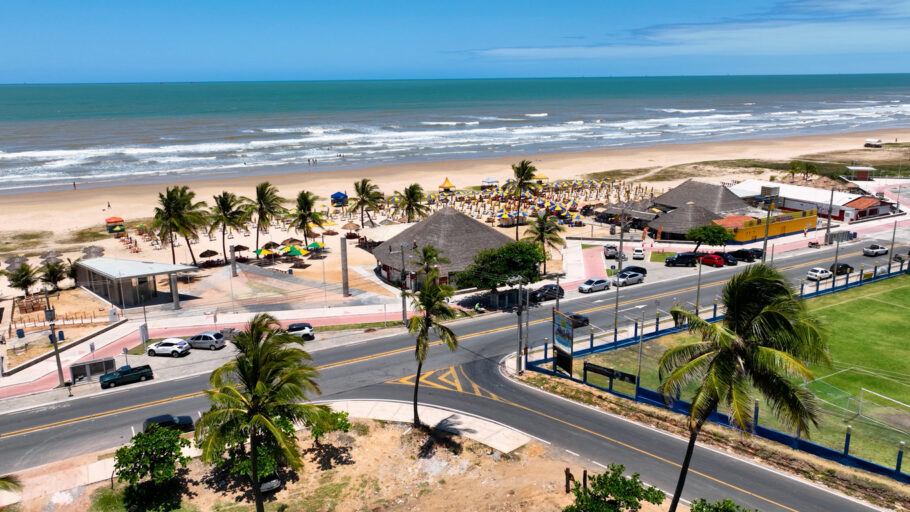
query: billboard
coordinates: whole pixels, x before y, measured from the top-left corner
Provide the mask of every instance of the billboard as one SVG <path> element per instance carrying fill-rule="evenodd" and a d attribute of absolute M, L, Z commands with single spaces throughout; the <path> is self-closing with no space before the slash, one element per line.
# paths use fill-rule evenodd
<path fill-rule="evenodd" d="M 564 314 L 554 309 L 553 312 L 553 338 L 555 347 L 560 349 L 566 353 L 572 355 L 573 353 L 573 343 L 574 337 L 573 326 L 570 318 Z"/>

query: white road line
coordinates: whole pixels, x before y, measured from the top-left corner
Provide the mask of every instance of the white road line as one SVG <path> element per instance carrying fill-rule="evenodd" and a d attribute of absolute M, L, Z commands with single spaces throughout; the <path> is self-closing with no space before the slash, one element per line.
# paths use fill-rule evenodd
<path fill-rule="evenodd" d="M 596 461 L 592 460 L 591 461 L 592 463 L 604 469 L 608 469 L 606 468 L 608 467 Z"/>
<path fill-rule="evenodd" d="M 567 449 L 565 451 L 570 454 L 574 456 L 579 457 L 579 454 Z"/>
<path fill-rule="evenodd" d="M 197 409 L 197 414 L 198 418 L 200 418 L 201 420 L 202 415 L 200 411 L 198 410 Z"/>
<path fill-rule="evenodd" d="M 131 430 L 132 436 L 135 436 L 135 430 L 133 426 L 131 424 Z"/>

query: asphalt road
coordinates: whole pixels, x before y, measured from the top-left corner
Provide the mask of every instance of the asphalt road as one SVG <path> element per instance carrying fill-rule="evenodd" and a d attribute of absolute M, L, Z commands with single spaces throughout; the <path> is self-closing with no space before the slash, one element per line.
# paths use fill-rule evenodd
<path fill-rule="evenodd" d="M 497 314 L 457 322 L 452 326 L 460 339 L 460 348 L 454 353 L 438 345 L 431 347 L 424 370 L 429 371 L 451 368 L 493 395 L 430 386 L 421 388 L 421 401 L 487 417 L 516 428 L 602 465 L 617 461 L 642 474 L 643 479 L 672 492 L 686 443 L 675 437 L 520 386 L 499 375 L 498 360 L 516 349 L 515 314 Z M 209 406 L 201 391 L 207 387 L 208 375 L 197 375 L 178 380 L 156 381 L 120 388 L 59 404 L 3 414 L 0 430 L 0 473 L 7 473 L 81 454 L 108 449 L 127 442 L 145 418 L 164 413 L 197 416 Z M 731 498 L 739 503 L 764 510 L 869 510 L 865 506 L 758 466 L 705 448 L 698 448 L 692 464 L 695 472 L 687 480 L 686 497 Z M 410 388 L 400 384 L 388 384 L 414 374 L 413 339 L 405 334 L 324 350 L 312 354 L 320 371 L 321 399 L 356 398 L 410 399 Z M 644 310 L 647 321 L 653 319 L 655 307 L 665 311 L 673 303 L 695 302 L 696 270 L 679 267 L 676 278 L 620 289 L 620 324 L 625 325 Z M 575 297 L 573 292 L 561 303 L 561 310 L 587 313 L 595 330 L 612 334 L 615 290 Z M 774 263 L 796 284 L 811 266 L 830 266 L 834 250 L 825 248 L 779 259 Z M 701 304 L 710 304 L 724 282 L 741 269 L 743 265 L 702 272 Z M 551 301 L 531 309 L 530 343 L 535 347 L 550 335 Z M 860 244 L 843 245 L 839 260 L 857 267 L 887 258 L 866 258 L 860 255 Z"/>

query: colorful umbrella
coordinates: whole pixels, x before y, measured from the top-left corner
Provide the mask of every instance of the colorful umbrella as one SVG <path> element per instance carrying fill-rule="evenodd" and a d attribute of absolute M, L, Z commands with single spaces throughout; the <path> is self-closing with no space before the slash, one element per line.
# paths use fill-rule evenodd
<path fill-rule="evenodd" d="M 266 256 L 274 254 L 274 252 L 264 248 L 253 251 L 258 255 L 262 256 Z"/>

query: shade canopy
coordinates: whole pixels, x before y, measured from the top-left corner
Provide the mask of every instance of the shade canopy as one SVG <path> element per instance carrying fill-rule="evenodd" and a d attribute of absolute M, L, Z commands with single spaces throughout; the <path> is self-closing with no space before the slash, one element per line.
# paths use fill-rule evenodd
<path fill-rule="evenodd" d="M 41 254 L 41 258 L 44 259 L 53 258 L 62 256 L 62 254 L 55 250 L 48 250 Z"/>
<path fill-rule="evenodd" d="M 289 246 L 294 245 L 298 245 L 302 242 L 298 239 L 294 238 L 288 238 L 281 242 L 282 245 L 287 245 Z"/>
<path fill-rule="evenodd" d="M 481 181 L 486 184 L 498 184 L 498 179 L 490 177 L 486 178 Z"/>
<path fill-rule="evenodd" d="M 339 191 L 331 195 L 331 198 L 336 200 L 341 199 L 347 199 L 348 196 L 344 193 Z"/>
<path fill-rule="evenodd" d="M 110 217 L 104 220 L 108 224 L 113 224 L 122 223 L 124 222 L 122 218 L 118 217 Z"/>
<path fill-rule="evenodd" d="M 244 245 L 235 245 L 234 248 L 235 251 L 246 251 L 250 248 Z"/>
<path fill-rule="evenodd" d="M 324 247 L 324 244 L 317 242 L 311 242 L 307 247 L 307 249 L 320 249 Z"/>
<path fill-rule="evenodd" d="M 266 249 L 274 249 L 279 247 L 279 244 L 272 241 L 265 243 L 262 247 Z"/>
<path fill-rule="evenodd" d="M 215 251 L 210 249 L 208 249 L 199 254 L 200 257 L 204 258 L 208 258 L 213 257 L 218 255 L 219 254 Z"/>
<path fill-rule="evenodd" d="M 356 230 L 360 229 L 360 225 L 357 224 L 353 222 L 349 222 L 342 226 L 342 229 L 349 230 Z"/>
<path fill-rule="evenodd" d="M 445 190 L 455 188 L 454 183 L 453 185 L 447 177 L 446 177 L 444 182 L 438 188 Z"/>

